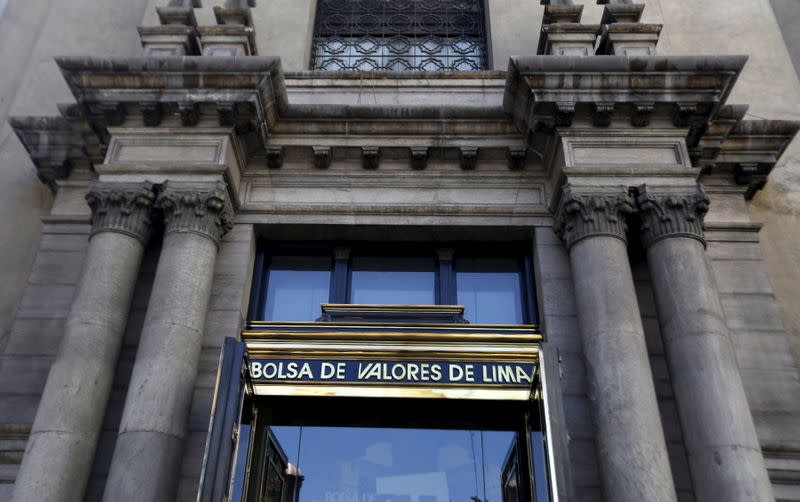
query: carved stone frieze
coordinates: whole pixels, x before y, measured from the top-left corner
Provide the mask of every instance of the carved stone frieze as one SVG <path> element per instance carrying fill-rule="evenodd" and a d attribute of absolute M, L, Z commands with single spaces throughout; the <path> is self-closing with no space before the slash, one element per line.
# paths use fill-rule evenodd
<path fill-rule="evenodd" d="M 643 244 L 646 248 L 661 239 L 668 237 L 684 237 L 693 238 L 705 243 L 702 225 L 704 216 L 707 212 L 709 207 L 709 200 L 699 184 L 693 189 L 684 189 L 680 191 L 673 189 L 661 191 L 643 185 L 638 188 L 636 200 L 641 217 L 641 237 Z"/>
<path fill-rule="evenodd" d="M 91 209 L 92 236 L 101 232 L 116 232 L 125 234 L 140 240 L 144 245 L 149 240 L 151 225 L 151 212 L 155 199 L 152 184 L 148 182 L 134 183 L 119 183 L 95 182 L 90 187 L 85 199 Z"/>
<path fill-rule="evenodd" d="M 221 238 L 232 226 L 233 213 L 225 184 L 221 181 L 213 184 L 191 184 L 177 183 L 167 181 L 156 202 L 157 206 L 163 210 L 166 225 L 165 234 L 180 232 L 196 233 L 211 238 L 217 245 Z"/>
<path fill-rule="evenodd" d="M 569 248 L 582 239 L 594 236 L 610 236 L 626 241 L 626 232 L 627 228 L 626 215 L 632 213 L 634 209 L 633 200 L 627 193 L 627 189 L 623 186 L 606 188 L 576 189 L 568 183 L 562 189 L 562 196 L 555 217 L 554 227 L 556 232 Z"/>

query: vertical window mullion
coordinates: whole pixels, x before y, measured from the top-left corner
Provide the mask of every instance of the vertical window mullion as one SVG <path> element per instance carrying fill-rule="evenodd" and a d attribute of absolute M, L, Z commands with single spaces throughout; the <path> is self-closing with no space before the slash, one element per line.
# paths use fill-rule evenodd
<path fill-rule="evenodd" d="M 436 298 L 437 304 L 449 305 L 453 305 L 457 303 L 456 290 L 456 280 L 453 261 L 455 251 L 451 248 L 439 248 L 436 250 L 437 256 L 437 294 Z"/>
<path fill-rule="evenodd" d="M 248 321 L 258 320 L 263 317 L 263 312 L 262 305 L 264 293 L 263 284 L 266 279 L 267 270 L 265 264 L 265 254 L 263 248 L 258 248 L 254 262 L 253 279 L 253 283 L 251 288 L 249 308 L 248 309 Z"/>
<path fill-rule="evenodd" d="M 524 296 L 523 304 L 525 307 L 525 316 L 524 322 L 531 324 L 539 324 L 537 304 L 536 303 L 535 277 L 534 279 L 532 260 L 530 256 L 526 254 L 522 258 L 522 269 L 521 280 L 522 292 Z"/>
<path fill-rule="evenodd" d="M 333 272 L 331 275 L 331 285 L 329 301 L 332 303 L 349 303 L 349 274 L 350 276 L 349 264 L 351 252 L 351 248 L 347 247 L 338 247 L 334 249 L 334 263 Z"/>

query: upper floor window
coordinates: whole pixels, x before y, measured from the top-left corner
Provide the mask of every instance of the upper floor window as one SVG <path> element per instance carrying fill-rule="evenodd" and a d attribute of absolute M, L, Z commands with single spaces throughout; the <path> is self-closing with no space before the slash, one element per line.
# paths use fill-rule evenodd
<path fill-rule="evenodd" d="M 391 71 L 474 71 L 488 68 L 483 0 L 318 0 L 311 59 L 311 69 L 362 71 L 386 70 Z"/>
<path fill-rule="evenodd" d="M 321 316 L 320 303 L 435 305 L 464 305 L 464 319 L 471 323 L 486 324 L 517 324 L 537 322 L 530 257 L 523 245 L 489 246 L 472 243 L 455 243 L 444 246 L 431 244 L 387 245 L 362 243 L 343 246 L 337 245 L 290 243 L 272 243 L 259 248 L 255 267 L 250 316 L 250 320 L 312 321 Z"/>

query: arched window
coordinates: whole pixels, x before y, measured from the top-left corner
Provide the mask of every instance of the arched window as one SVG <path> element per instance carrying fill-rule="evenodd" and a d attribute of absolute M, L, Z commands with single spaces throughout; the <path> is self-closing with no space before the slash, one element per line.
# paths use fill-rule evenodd
<path fill-rule="evenodd" d="M 310 69 L 338 71 L 371 71 L 378 70 L 401 71 L 474 71 L 488 68 L 483 0 L 318 0 Z"/>

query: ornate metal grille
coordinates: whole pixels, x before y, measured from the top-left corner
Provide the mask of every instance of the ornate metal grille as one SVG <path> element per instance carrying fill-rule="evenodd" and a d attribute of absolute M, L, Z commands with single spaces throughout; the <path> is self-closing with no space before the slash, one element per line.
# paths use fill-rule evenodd
<path fill-rule="evenodd" d="M 482 0 L 318 0 L 310 69 L 368 71 L 376 70 L 459 71 L 473 71 L 487 68 L 487 47 L 484 29 L 485 18 Z"/>

